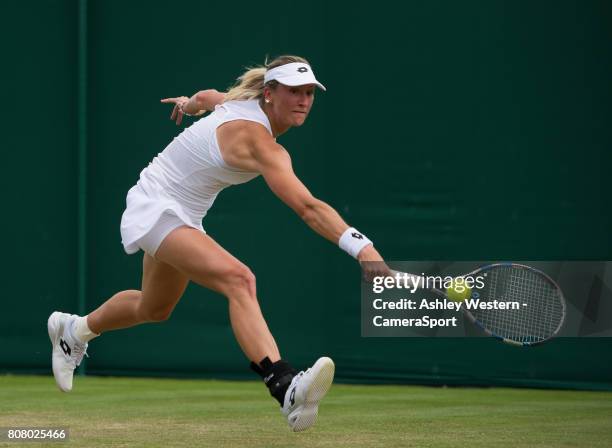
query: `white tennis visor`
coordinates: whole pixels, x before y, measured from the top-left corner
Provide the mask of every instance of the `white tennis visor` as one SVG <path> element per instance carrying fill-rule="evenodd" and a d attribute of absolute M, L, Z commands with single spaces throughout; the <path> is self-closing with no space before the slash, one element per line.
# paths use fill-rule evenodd
<path fill-rule="evenodd" d="M 265 74 L 264 83 L 275 80 L 282 84 L 289 86 L 297 86 L 310 84 L 314 84 L 324 91 L 327 89 L 316 79 L 311 67 L 307 64 L 297 62 L 299 63 L 290 63 L 268 70 Z"/>

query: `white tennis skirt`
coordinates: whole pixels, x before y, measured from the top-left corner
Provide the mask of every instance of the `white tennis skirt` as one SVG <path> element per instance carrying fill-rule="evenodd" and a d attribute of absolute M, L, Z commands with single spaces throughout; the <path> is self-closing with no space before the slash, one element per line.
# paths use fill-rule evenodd
<path fill-rule="evenodd" d="M 196 223 L 177 201 L 166 193 L 162 188 L 140 180 L 136 185 L 129 190 L 126 200 L 126 208 L 122 216 L 121 229 L 122 243 L 127 254 L 134 254 L 140 249 L 154 257 L 156 252 L 166 236 L 173 230 L 182 226 L 188 226 L 199 230 L 205 233 L 200 221 Z"/>

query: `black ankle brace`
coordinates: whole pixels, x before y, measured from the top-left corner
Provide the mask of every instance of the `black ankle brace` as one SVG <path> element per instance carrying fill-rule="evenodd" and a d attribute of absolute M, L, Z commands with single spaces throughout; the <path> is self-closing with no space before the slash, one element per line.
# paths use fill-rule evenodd
<path fill-rule="evenodd" d="M 288 362 L 282 360 L 272 363 L 268 357 L 266 357 L 258 364 L 251 361 L 250 368 L 260 375 L 268 388 L 272 396 L 278 400 L 281 406 L 283 405 L 284 397 L 287 390 L 297 372 Z"/>

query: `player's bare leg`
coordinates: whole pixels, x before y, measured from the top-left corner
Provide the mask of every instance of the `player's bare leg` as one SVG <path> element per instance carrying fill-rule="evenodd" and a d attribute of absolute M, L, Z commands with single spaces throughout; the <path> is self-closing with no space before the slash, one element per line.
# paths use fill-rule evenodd
<path fill-rule="evenodd" d="M 197 230 L 187 227 L 181 227 L 170 233 L 163 241 L 156 254 L 156 258 L 176 268 L 192 281 L 227 296 L 231 325 L 238 343 L 249 360 L 257 361 L 267 357 L 273 362 L 278 361 L 280 356 L 276 342 L 270 332 L 260 309 L 256 294 L 255 276 L 248 268 L 208 236 Z"/>
<path fill-rule="evenodd" d="M 53 370 L 57 385 L 62 391 L 67 392 L 72 390 L 74 370 L 79 366 L 86 352 L 89 341 L 103 332 L 117 329 L 130 327 L 147 322 L 159 322 L 167 319 L 182 295 L 188 283 L 188 278 L 172 267 L 145 254 L 143 260 L 143 268 L 142 291 L 136 290 L 120 291 L 87 316 L 80 316 L 57 312 L 52 313 L 48 320 L 48 332 L 53 347 L 52 362 Z"/>
<path fill-rule="evenodd" d="M 263 378 L 271 393 L 280 403 L 282 412 L 292 430 L 301 431 L 309 428 L 315 423 L 318 413 L 318 406 L 332 384 L 334 373 L 334 362 L 329 358 L 321 358 L 308 370 L 298 373 L 286 362 L 282 360 L 279 351 L 262 314 L 257 300 L 255 278 L 250 270 L 209 237 L 196 230 L 185 227 L 177 229 L 166 238 L 156 254 L 157 258 L 175 266 L 193 281 L 221 293 L 228 298 L 231 323 L 237 340 L 246 355 L 251 361 L 251 367 Z"/>

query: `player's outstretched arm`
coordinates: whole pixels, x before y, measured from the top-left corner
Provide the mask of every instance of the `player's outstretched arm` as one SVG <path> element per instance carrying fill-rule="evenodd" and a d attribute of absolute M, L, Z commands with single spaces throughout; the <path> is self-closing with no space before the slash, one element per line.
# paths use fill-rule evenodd
<path fill-rule="evenodd" d="M 286 204 L 291 208 L 317 233 L 335 244 L 343 246 L 342 239 L 351 238 L 351 234 L 356 234 L 358 238 L 367 240 L 366 244 L 356 246 L 355 250 L 351 252 L 351 247 L 344 249 L 360 261 L 383 261 L 382 257 L 365 237 L 357 232 L 352 232 L 350 227 L 330 205 L 314 197 L 307 188 L 294 173 L 289 153 L 281 146 L 272 141 L 260 141 L 256 144 L 253 154 L 258 170 L 263 176 L 270 189 Z"/>

